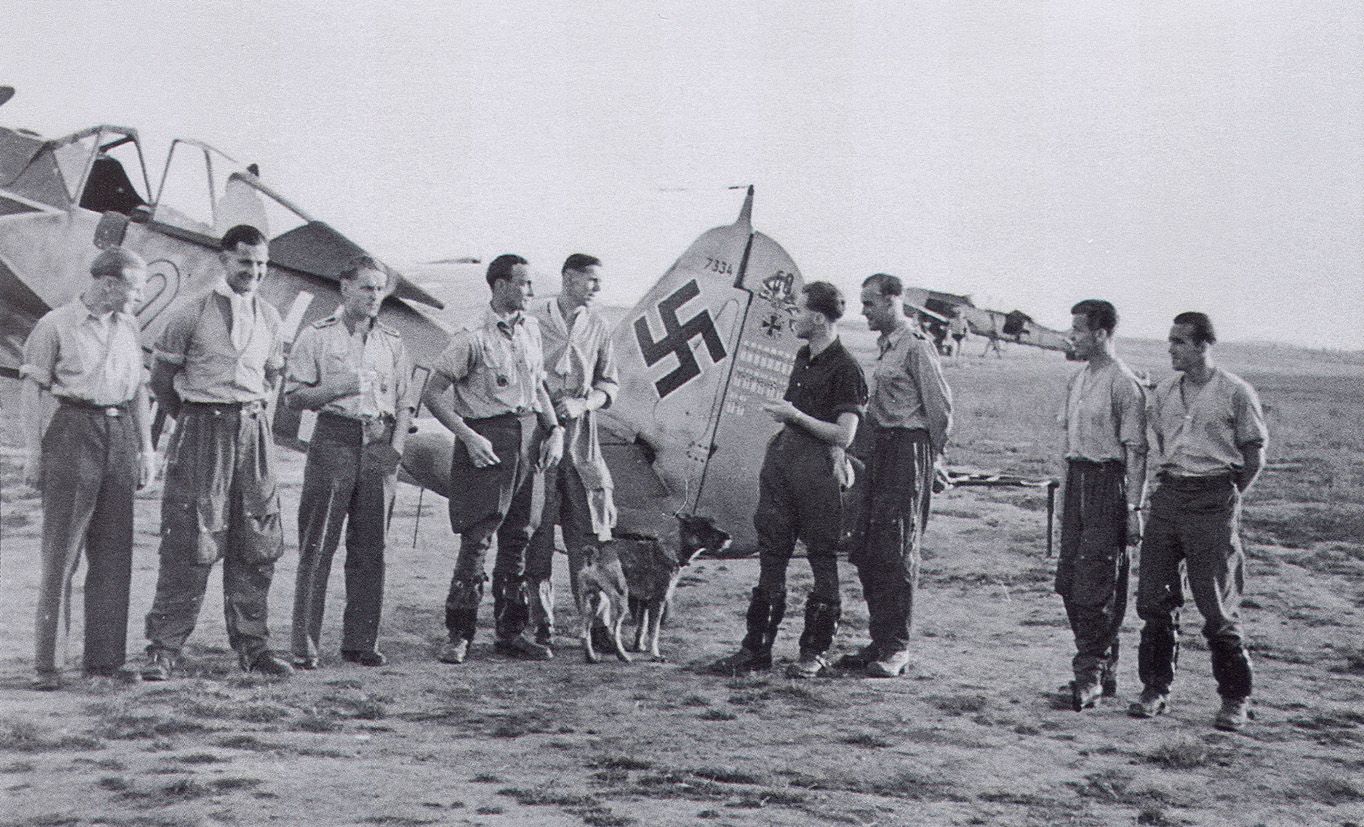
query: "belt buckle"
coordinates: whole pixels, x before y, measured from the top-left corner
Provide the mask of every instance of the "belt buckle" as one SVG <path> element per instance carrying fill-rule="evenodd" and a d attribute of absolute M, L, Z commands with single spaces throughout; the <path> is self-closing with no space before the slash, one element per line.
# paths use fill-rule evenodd
<path fill-rule="evenodd" d="M 114 406 L 104 407 L 103 412 L 104 416 L 111 418 L 117 418 L 122 416 L 122 411 L 117 407 Z"/>

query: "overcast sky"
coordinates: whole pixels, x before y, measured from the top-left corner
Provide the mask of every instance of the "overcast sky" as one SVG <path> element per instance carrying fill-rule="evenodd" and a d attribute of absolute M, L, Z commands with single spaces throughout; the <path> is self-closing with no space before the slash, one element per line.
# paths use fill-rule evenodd
<path fill-rule="evenodd" d="M 1173 314 L 1195 308 L 1211 313 L 1224 339 L 1273 339 L 1327 347 L 1364 349 L 1364 13 L 1360 2 L 786 4 L 666 4 L 32 3 L 0 0 L 0 83 L 19 88 L 0 121 L 54 136 L 103 121 L 139 128 L 156 183 L 170 137 L 197 136 L 245 162 L 258 161 L 268 182 L 385 259 L 397 263 L 518 251 L 551 275 L 567 252 L 586 251 L 605 259 L 611 301 L 633 300 L 703 229 L 732 222 L 743 198 L 728 185 L 756 184 L 755 225 L 787 247 L 806 276 L 853 289 L 871 271 L 895 272 L 913 284 L 973 295 L 979 303 L 1066 326 L 1070 303 L 1093 295 L 1116 302 L 1126 335 L 1164 337 Z"/>

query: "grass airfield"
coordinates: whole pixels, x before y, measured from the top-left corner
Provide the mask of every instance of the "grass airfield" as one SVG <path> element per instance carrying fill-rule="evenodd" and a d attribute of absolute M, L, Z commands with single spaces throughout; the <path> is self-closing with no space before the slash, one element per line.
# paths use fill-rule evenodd
<path fill-rule="evenodd" d="M 6 388 L 0 624 L 0 825 L 663 825 L 956 824 L 969 825 L 1364 825 L 1364 429 L 1364 355 L 1240 344 L 1218 346 L 1221 363 L 1259 388 L 1271 430 L 1270 467 L 1246 500 L 1243 528 L 1250 563 L 1244 612 L 1257 674 L 1256 720 L 1240 735 L 1211 729 L 1217 699 L 1196 609 L 1189 604 L 1171 714 L 1149 722 L 1129 719 L 1124 708 L 1139 690 L 1134 668 L 1138 622 L 1129 609 L 1118 700 L 1077 715 L 1057 688 L 1068 679 L 1072 642 L 1044 551 L 1045 496 L 1032 490 L 958 489 L 936 497 L 926 543 L 911 670 L 904 680 L 870 681 L 849 674 L 797 683 L 774 673 L 738 678 L 709 676 L 702 667 L 737 646 L 756 560 L 699 560 L 685 572 L 662 644 L 667 662 L 584 664 L 576 641 L 562 636 L 555 661 L 518 663 L 492 655 L 489 604 L 469 663 L 447 667 L 431 657 L 443 633 L 441 606 L 456 551 L 440 497 L 426 496 L 417 528 L 418 491 L 401 485 L 390 540 L 382 646 L 391 663 L 376 670 L 341 663 L 336 655 L 343 593 L 338 560 L 324 640 L 325 668 L 282 683 L 238 673 L 222 627 L 220 575 L 214 574 L 184 675 L 171 683 L 131 685 L 73 677 L 60 693 L 33 693 L 29 684 L 40 525 L 37 500 L 20 498 L 15 393 Z M 1042 476 L 1055 471 L 1055 415 L 1071 365 L 1055 354 L 1011 346 L 1000 360 L 977 358 L 984 342 L 972 338 L 963 364 L 946 368 L 959 405 L 950 462 Z M 297 555 L 294 525 L 304 458 L 281 450 L 286 544 L 270 599 L 275 645 L 285 646 Z M 129 644 L 137 652 L 155 581 L 158 492 L 139 496 Z M 853 569 L 844 566 L 844 621 L 834 653 L 860 645 L 866 620 Z M 808 569 L 799 559 L 791 565 L 792 606 L 776 651 L 783 662 L 794 659 Z M 1162 377 L 1170 371 L 1160 342 L 1123 341 L 1119 349 L 1133 367 Z M 843 338 L 864 361 L 875 357 L 873 338 L 853 319 Z M 576 627 L 559 556 L 561 627 Z M 78 665 L 82 630 L 78 595 L 67 653 Z"/>

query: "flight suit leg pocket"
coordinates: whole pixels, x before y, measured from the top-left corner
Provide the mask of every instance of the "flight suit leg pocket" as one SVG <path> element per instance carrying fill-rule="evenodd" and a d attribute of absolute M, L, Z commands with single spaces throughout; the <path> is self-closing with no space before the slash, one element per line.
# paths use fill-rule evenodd
<path fill-rule="evenodd" d="M 245 563 L 266 563 L 276 561 L 283 553 L 283 538 L 280 514 L 280 501 L 274 477 L 267 477 L 254 489 L 243 494 L 241 506 L 241 523 L 238 527 L 241 557 Z"/>
<path fill-rule="evenodd" d="M 167 497 L 162 503 L 161 554 L 167 556 L 180 556 L 192 564 L 203 565 L 215 563 L 222 555 L 221 539 L 226 529 L 223 513 L 222 503 L 212 496 Z"/>
<path fill-rule="evenodd" d="M 1106 604 L 1111 598 L 1116 584 L 1119 561 L 1119 554 L 1115 551 L 1111 553 L 1101 552 L 1082 554 L 1074 561 L 1070 576 L 1070 589 L 1069 597 L 1077 606 L 1100 606 Z"/>

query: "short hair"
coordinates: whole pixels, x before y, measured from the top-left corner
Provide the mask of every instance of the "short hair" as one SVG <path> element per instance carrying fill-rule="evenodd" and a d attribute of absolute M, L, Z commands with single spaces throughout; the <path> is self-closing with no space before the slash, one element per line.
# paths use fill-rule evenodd
<path fill-rule="evenodd" d="M 805 284 L 802 288 L 801 293 L 806 299 L 807 307 L 822 314 L 831 322 L 837 321 L 844 314 L 845 304 L 843 296 L 836 286 L 828 282 L 817 281 Z"/>
<path fill-rule="evenodd" d="M 1177 325 L 1185 325 L 1191 328 L 1194 344 L 1215 344 L 1217 340 L 1213 324 L 1207 315 L 1200 312 L 1189 311 L 1181 313 L 1174 317 L 1173 323 Z"/>
<path fill-rule="evenodd" d="M 586 270 L 587 268 L 601 265 L 600 259 L 594 256 L 580 253 L 575 253 L 568 256 L 564 262 L 560 273 L 571 270 L 578 271 Z"/>
<path fill-rule="evenodd" d="M 240 244 L 251 246 L 268 245 L 268 240 L 261 230 L 251 225 L 242 224 L 231 227 L 224 235 L 220 243 L 220 250 L 225 251 L 233 251 Z"/>
<path fill-rule="evenodd" d="M 511 280 L 515 266 L 528 264 L 527 259 L 515 254 L 507 253 L 498 256 L 491 260 L 487 269 L 486 280 L 490 287 L 500 280 Z"/>
<path fill-rule="evenodd" d="M 89 271 L 92 278 L 112 277 L 122 279 L 124 269 L 146 269 L 146 262 L 137 254 L 122 247 L 114 246 L 100 251 L 91 263 Z"/>
<path fill-rule="evenodd" d="M 385 286 L 390 279 L 389 273 L 384 266 L 371 256 L 364 253 L 352 259 L 337 275 L 338 280 L 347 282 L 354 281 L 363 272 L 371 270 L 381 273 L 385 276 Z"/>
<path fill-rule="evenodd" d="M 885 273 L 875 273 L 864 280 L 862 287 L 874 286 L 882 297 L 903 295 L 903 283 L 898 277 Z"/>
<path fill-rule="evenodd" d="M 1088 330 L 1093 331 L 1102 329 L 1112 336 L 1118 322 L 1118 314 L 1113 304 L 1105 300 L 1095 299 L 1085 299 L 1075 304 L 1071 309 L 1071 315 L 1085 315 Z"/>

